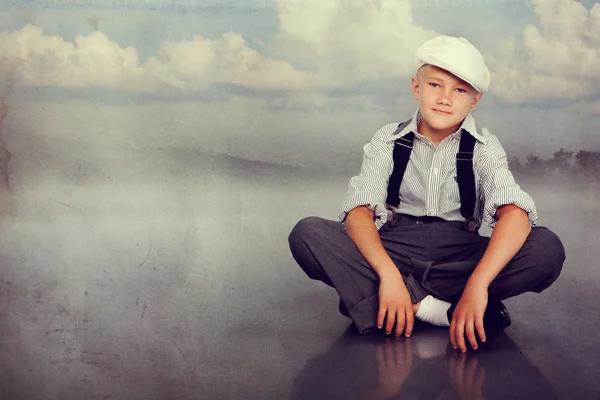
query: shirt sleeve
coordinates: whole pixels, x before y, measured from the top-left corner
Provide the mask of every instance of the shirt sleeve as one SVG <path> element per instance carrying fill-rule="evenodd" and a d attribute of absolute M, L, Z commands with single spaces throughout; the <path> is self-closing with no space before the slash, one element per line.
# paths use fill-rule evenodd
<path fill-rule="evenodd" d="M 391 124 L 384 127 L 378 130 L 370 142 L 363 147 L 364 153 L 360 174 L 351 178 L 348 189 L 346 198 L 342 206 L 342 210 L 339 216 L 339 221 L 345 225 L 345 222 L 348 212 L 359 206 L 366 205 L 375 213 L 375 223 L 378 230 L 384 225 L 387 220 L 387 215 L 388 211 L 385 205 L 387 194 L 387 185 L 393 166 L 392 155 L 394 142 L 385 140 L 393 132 L 395 125 Z"/>
<path fill-rule="evenodd" d="M 484 198 L 483 222 L 492 228 L 496 225 L 497 220 L 496 211 L 500 206 L 512 204 L 524 210 L 527 214 L 531 225 L 535 225 L 538 217 L 536 208 L 533 199 L 516 183 L 512 174 L 508 167 L 507 157 L 503 148 L 495 135 L 489 135 L 487 141 L 484 146 L 478 161 L 481 188 Z"/>

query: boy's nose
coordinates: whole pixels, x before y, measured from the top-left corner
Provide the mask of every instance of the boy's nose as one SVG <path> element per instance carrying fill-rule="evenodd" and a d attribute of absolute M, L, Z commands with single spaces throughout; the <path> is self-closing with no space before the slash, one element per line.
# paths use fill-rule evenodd
<path fill-rule="evenodd" d="M 445 93 L 444 93 L 439 96 L 437 101 L 439 105 L 440 104 L 449 105 L 451 104 L 451 100 L 449 95 Z"/>

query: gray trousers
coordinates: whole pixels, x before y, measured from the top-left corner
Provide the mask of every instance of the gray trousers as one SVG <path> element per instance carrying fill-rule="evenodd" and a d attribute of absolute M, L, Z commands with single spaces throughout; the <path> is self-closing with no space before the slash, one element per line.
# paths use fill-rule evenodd
<path fill-rule="evenodd" d="M 452 303 L 458 302 L 468 279 L 486 250 L 490 238 L 469 231 L 465 223 L 445 221 L 437 218 L 426 217 L 418 218 L 406 215 L 395 214 L 393 221 L 388 221 L 379 231 L 383 245 L 402 275 L 413 304 L 418 303 L 428 295 Z M 321 281 L 337 290 L 341 300 L 340 306 L 345 306 L 350 317 L 360 333 L 367 333 L 375 329 L 379 305 L 378 293 L 379 277 L 359 251 L 341 223 L 317 217 L 308 217 L 297 223 L 288 238 L 291 251 L 295 260 L 310 278 Z M 565 258 L 564 248 L 559 238 L 546 227 L 534 227 L 521 249 L 493 281 L 488 290 L 489 299 L 501 300 L 530 291 L 539 293 L 549 287 L 559 277 Z"/>

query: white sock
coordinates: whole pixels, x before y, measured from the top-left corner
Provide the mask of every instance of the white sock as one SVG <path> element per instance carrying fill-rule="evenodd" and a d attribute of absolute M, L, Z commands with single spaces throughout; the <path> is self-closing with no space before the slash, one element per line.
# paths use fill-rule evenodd
<path fill-rule="evenodd" d="M 450 326 L 447 315 L 447 312 L 451 305 L 451 304 L 428 295 L 428 296 L 421 301 L 420 305 L 415 317 L 422 321 L 429 323 L 436 326 Z"/>

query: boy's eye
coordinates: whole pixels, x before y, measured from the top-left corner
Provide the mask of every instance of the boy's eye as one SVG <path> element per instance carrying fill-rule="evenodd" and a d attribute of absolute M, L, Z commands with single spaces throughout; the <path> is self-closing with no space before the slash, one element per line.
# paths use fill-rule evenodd
<path fill-rule="evenodd" d="M 458 93 L 465 93 L 468 91 L 464 90 L 466 89 L 460 88 L 455 89 L 460 92 Z"/>
<path fill-rule="evenodd" d="M 429 85 L 433 87 L 438 87 L 439 85 L 440 84 L 430 82 Z"/>

